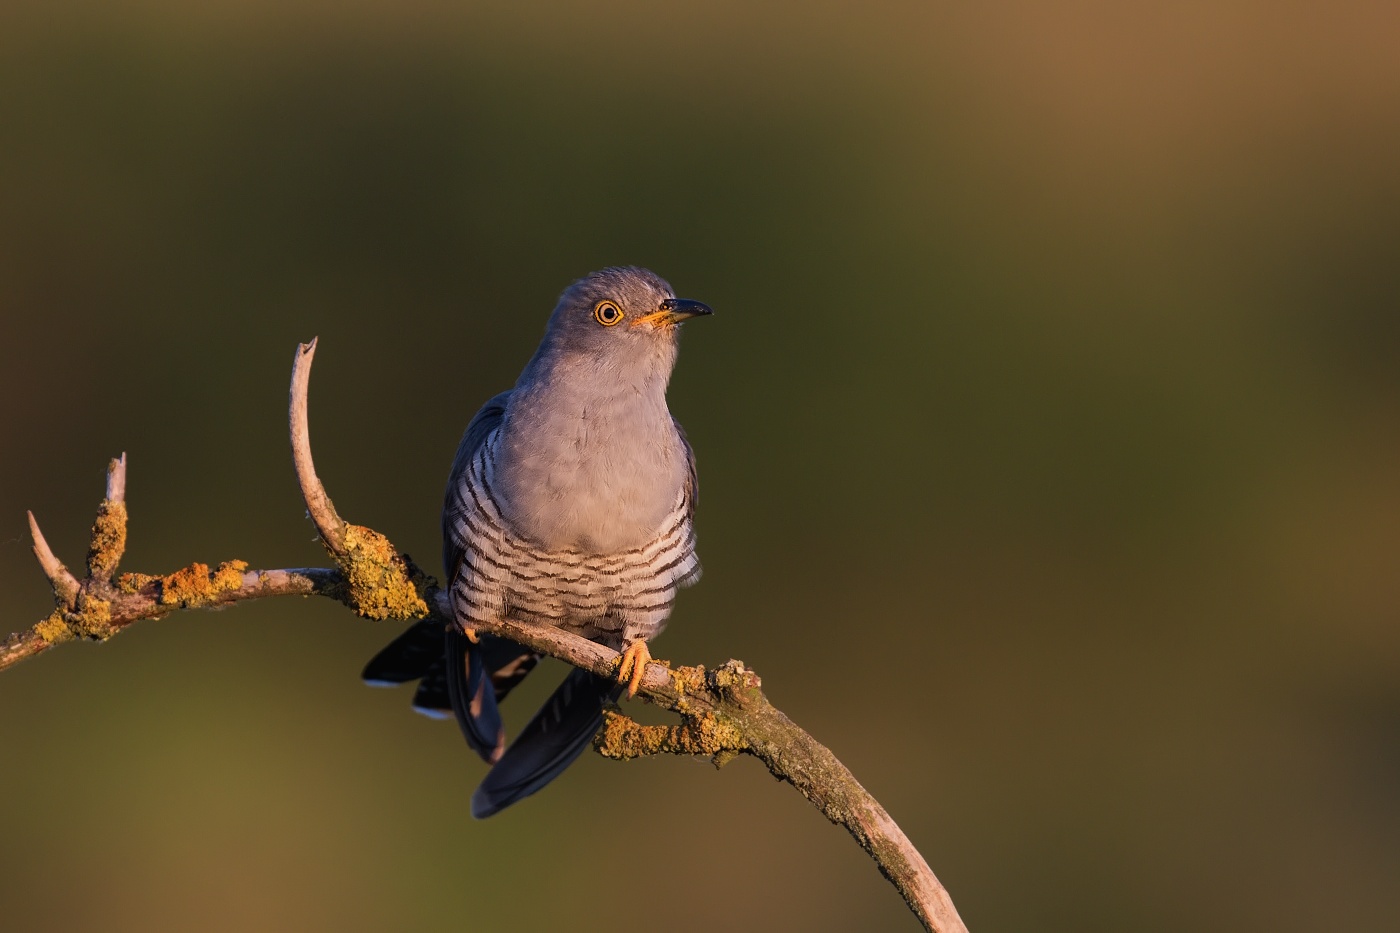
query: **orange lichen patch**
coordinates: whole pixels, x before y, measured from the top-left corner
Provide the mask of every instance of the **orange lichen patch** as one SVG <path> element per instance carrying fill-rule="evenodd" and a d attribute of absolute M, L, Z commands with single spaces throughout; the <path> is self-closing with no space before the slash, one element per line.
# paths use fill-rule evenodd
<path fill-rule="evenodd" d="M 90 545 L 87 560 L 90 576 L 103 580 L 109 579 L 116 568 L 124 551 L 127 534 L 127 512 L 125 504 L 103 499 L 91 530 Z"/>
<path fill-rule="evenodd" d="M 151 584 L 162 582 L 162 578 L 158 576 L 139 573 L 125 573 L 116 578 L 115 585 L 119 592 L 128 595 L 136 594 Z"/>
<path fill-rule="evenodd" d="M 376 620 L 394 619 L 403 620 L 426 616 L 429 610 L 420 593 L 420 587 L 426 585 L 427 579 L 420 573 L 415 572 L 384 535 L 365 527 L 346 523 L 344 538 L 345 552 L 336 558 L 346 578 L 350 607 L 363 617 Z"/>
<path fill-rule="evenodd" d="M 742 731 L 735 723 L 711 713 L 688 717 L 678 726 L 653 726 L 640 724 L 620 713 L 607 711 L 604 726 L 594 739 L 595 749 L 605 757 L 621 760 L 662 753 L 715 756 L 717 766 L 721 766 L 748 747 Z"/>
<path fill-rule="evenodd" d="M 222 563 L 213 571 L 205 564 L 195 563 L 168 576 L 160 578 L 161 590 L 160 605 L 183 608 L 193 608 L 208 605 L 217 601 L 223 594 L 238 590 L 242 585 L 244 572 L 248 566 L 246 562 L 236 560 Z M 138 579 L 141 575 L 127 575 Z"/>
<path fill-rule="evenodd" d="M 56 609 L 50 615 L 33 626 L 33 631 L 46 643 L 51 644 L 70 639 L 74 635 L 64 619 L 62 610 Z"/>

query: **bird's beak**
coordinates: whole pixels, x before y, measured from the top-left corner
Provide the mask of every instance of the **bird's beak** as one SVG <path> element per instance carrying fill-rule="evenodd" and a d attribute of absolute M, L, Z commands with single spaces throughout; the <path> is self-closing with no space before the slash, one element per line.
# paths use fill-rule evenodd
<path fill-rule="evenodd" d="M 671 298 L 663 301 L 658 311 L 643 316 L 634 321 L 635 325 L 648 324 L 655 327 L 671 326 L 692 317 L 708 315 L 714 313 L 710 307 L 700 302 L 686 299 Z"/>

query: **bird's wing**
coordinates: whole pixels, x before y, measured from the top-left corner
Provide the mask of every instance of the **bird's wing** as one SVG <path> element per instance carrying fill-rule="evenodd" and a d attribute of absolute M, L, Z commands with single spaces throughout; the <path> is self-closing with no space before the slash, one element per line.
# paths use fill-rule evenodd
<path fill-rule="evenodd" d="M 463 556 L 460 527 L 454 523 L 465 505 L 462 499 L 461 479 L 468 469 L 472 460 L 490 433 L 501 424 L 511 392 L 505 391 L 491 398 L 471 419 L 460 442 L 449 473 L 442 516 L 443 550 L 443 565 L 447 572 L 449 589 L 456 576 Z"/>
<path fill-rule="evenodd" d="M 581 753 L 602 725 L 604 704 L 617 699 L 622 689 L 614 680 L 574 668 L 490 770 L 472 797 L 471 805 L 473 817 L 483 819 L 540 790 L 568 767 Z"/>
<path fill-rule="evenodd" d="M 693 520 L 695 508 L 698 501 L 698 475 L 695 455 L 684 430 L 680 423 L 673 417 L 673 423 L 686 455 L 688 472 L 685 489 L 686 497 L 687 519 Z"/>
<path fill-rule="evenodd" d="M 561 773 L 578 757 L 602 725 L 604 705 L 620 698 L 623 687 L 612 678 L 600 677 L 582 669 L 574 669 L 540 709 L 485 777 L 472 798 L 472 815 L 479 819 L 485 818 L 540 790 Z M 685 505 L 687 520 L 692 519 L 698 495 L 698 480 L 694 453 L 679 423 L 674 424 L 687 458 L 687 476 L 685 486 Z"/>
<path fill-rule="evenodd" d="M 420 680 L 413 702 L 415 710 L 437 718 L 454 713 L 470 746 L 489 762 L 497 759 L 503 748 L 503 727 L 496 704 L 534 667 L 540 657 L 507 640 L 485 634 L 477 646 L 434 619 L 424 619 L 411 626 L 371 659 L 361 674 L 366 682 L 376 685 L 391 685 Z M 453 525 L 461 507 L 459 480 L 487 436 L 501 422 L 509 395 L 509 391 L 491 398 L 471 420 L 458 447 L 450 473 L 443 515 L 444 558 L 449 590 L 463 558 L 461 531 Z M 481 689 L 490 674 L 490 689 Z"/>
<path fill-rule="evenodd" d="M 474 646 L 464 634 L 449 625 L 444 640 L 447 697 L 466 742 L 488 763 L 499 759 L 504 749 L 504 727 L 497 704 L 499 696 L 489 676 L 488 657 L 527 673 L 537 659 L 534 654 L 493 636 L 483 636 L 481 644 Z M 462 480 L 475 456 L 490 434 L 502 423 L 510 395 L 508 391 L 494 396 L 471 419 L 460 442 L 449 474 L 442 517 L 444 560 L 450 593 L 463 565 L 466 529 L 462 517 L 465 507 Z M 435 702 L 441 697 L 430 696 Z"/>

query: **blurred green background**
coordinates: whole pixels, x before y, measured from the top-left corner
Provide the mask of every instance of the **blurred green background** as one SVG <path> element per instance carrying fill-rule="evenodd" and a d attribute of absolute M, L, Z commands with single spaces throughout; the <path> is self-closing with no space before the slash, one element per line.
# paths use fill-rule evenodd
<path fill-rule="evenodd" d="M 762 673 L 772 699 L 839 754 L 917 842 L 974 930 L 1395 930 L 1400 917 L 1400 60 L 1395 6 L 1381 3 L 939 4 L 256 2 L 8 3 L 0 14 L 0 589 L 6 631 L 30 625 L 50 608 L 23 523 L 32 508 L 61 557 L 79 566 L 107 457 L 130 452 L 130 571 L 240 558 L 260 568 L 325 563 L 299 501 L 285 440 L 285 392 L 295 342 L 320 335 L 310 408 L 318 467 L 343 515 L 376 528 L 435 570 L 440 491 L 460 430 L 483 399 L 514 382 L 563 286 L 608 263 L 646 264 L 719 313 L 688 330 L 670 398 L 700 454 L 703 584 L 685 594 L 656 654 L 692 664 L 740 657 Z M 451 726 L 412 715 L 407 694 L 361 687 L 358 668 L 398 627 L 361 621 L 330 602 L 282 600 L 144 623 L 106 645 L 72 644 L 0 675 L 0 898 L 7 930 L 622 929 L 912 930 L 915 923 L 857 846 L 751 760 L 606 762 L 590 754 L 543 794 L 487 823 L 472 822 L 466 802 L 483 769 Z M 561 671 L 556 666 L 505 707 L 517 726 Z"/>

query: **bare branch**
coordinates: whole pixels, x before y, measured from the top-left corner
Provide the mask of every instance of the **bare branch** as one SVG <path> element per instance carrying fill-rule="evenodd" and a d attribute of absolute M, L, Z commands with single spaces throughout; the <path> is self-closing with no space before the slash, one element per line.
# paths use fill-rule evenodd
<path fill-rule="evenodd" d="M 124 503 L 126 483 L 126 472 L 127 464 L 125 451 L 119 457 L 110 461 L 107 474 L 106 500 L 115 503 Z"/>
<path fill-rule="evenodd" d="M 23 660 L 36 655 L 46 650 L 57 642 L 48 640 L 39 634 L 36 627 L 10 635 L 4 643 L 0 645 L 0 671 Z"/>
<path fill-rule="evenodd" d="M 51 582 L 56 599 L 70 607 L 76 599 L 80 586 L 79 582 L 59 559 L 54 554 L 43 535 L 32 511 L 27 513 L 35 554 L 45 574 Z"/>
<path fill-rule="evenodd" d="M 318 339 L 314 338 L 309 343 L 299 344 L 295 355 L 290 392 L 289 420 L 294 466 L 308 512 L 324 544 L 333 556 L 340 557 L 345 553 L 345 523 L 339 516 L 315 471 L 310 446 L 307 401 L 310 370 Z"/>

